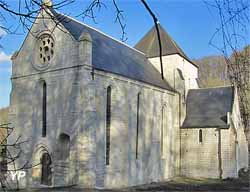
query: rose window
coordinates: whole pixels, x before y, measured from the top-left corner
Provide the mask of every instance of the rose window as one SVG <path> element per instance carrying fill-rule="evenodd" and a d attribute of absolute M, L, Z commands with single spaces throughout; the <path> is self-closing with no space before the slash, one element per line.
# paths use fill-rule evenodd
<path fill-rule="evenodd" d="M 42 64 L 46 64 L 50 62 L 54 55 L 54 41 L 51 36 L 47 35 L 44 35 L 40 37 L 39 50 L 39 58 Z"/>

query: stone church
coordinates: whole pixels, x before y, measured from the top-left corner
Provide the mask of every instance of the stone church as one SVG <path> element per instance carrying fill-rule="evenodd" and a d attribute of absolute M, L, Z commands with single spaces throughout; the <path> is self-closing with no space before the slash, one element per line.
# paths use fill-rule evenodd
<path fill-rule="evenodd" d="M 196 178 L 217 178 L 238 177 L 238 170 L 248 167 L 248 154 L 247 145 L 239 110 L 237 91 L 233 86 L 204 89 L 200 89 L 197 82 L 198 74 L 198 68 L 159 24 L 162 47 L 164 80 L 161 76 L 158 42 L 154 26 L 134 47 L 132 47 L 74 19 L 59 13 L 49 6 L 44 6 L 19 50 L 12 57 L 12 88 L 9 118 L 15 130 L 9 142 L 21 135 L 21 140 L 26 141 L 22 147 L 22 152 L 18 161 L 18 166 L 27 165 L 26 177 L 19 181 L 21 186 L 31 188 L 65 186 L 74 186 L 96 188 L 115 188 L 169 180 L 176 176 L 184 176 Z"/>

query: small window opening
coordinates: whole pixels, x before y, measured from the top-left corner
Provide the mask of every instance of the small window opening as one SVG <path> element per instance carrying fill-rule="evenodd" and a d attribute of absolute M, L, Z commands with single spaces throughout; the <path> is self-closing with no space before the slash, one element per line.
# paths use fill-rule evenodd
<path fill-rule="evenodd" d="M 202 131 L 200 128 L 199 133 L 199 143 L 202 143 L 203 142 L 203 138 Z"/>
<path fill-rule="evenodd" d="M 48 46 L 45 46 L 44 49 L 45 52 L 48 52 L 49 50 Z"/>

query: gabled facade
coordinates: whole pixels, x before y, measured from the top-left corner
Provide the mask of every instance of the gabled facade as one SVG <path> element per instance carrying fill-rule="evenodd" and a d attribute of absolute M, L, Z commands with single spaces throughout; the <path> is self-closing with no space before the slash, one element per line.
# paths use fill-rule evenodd
<path fill-rule="evenodd" d="M 165 79 L 161 79 L 159 68 L 158 57 L 141 51 L 147 51 L 147 35 L 142 42 L 137 44 L 136 49 L 114 39 L 101 32 L 71 18 L 55 12 L 52 8 L 45 7 L 41 11 L 39 16 L 45 16 L 49 12 L 56 19 L 38 19 L 34 24 L 20 49 L 12 58 L 13 64 L 11 102 L 9 117 L 15 130 L 12 136 L 13 140 L 19 136 L 24 140 L 24 152 L 18 160 L 20 167 L 27 162 L 32 168 L 27 170 L 27 177 L 20 182 L 21 186 L 30 188 L 64 186 L 76 185 L 81 187 L 102 188 L 110 188 L 130 186 L 167 180 L 181 174 L 181 142 L 181 125 L 185 117 L 186 97 L 189 89 L 198 88 L 196 81 L 198 69 L 185 55 L 172 39 L 161 29 L 163 40 L 164 50 L 167 50 L 165 46 L 171 46 L 172 53 L 164 52 L 163 58 Z M 155 37 L 151 29 L 149 36 Z"/>

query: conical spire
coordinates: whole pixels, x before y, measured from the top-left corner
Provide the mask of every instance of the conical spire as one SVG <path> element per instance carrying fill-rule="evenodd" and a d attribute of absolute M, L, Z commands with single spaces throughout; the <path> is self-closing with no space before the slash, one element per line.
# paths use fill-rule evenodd
<path fill-rule="evenodd" d="M 43 0 L 43 5 L 48 7 L 52 7 L 53 5 L 52 0 Z"/>
<path fill-rule="evenodd" d="M 159 57 L 159 46 L 157 32 L 154 25 L 151 29 L 135 46 L 135 48 L 141 51 L 147 55 L 147 57 L 151 57 L 149 58 L 155 57 Z M 176 43 L 163 28 L 159 23 L 158 23 L 160 34 L 162 49 L 162 54 L 163 56 L 167 55 L 176 54 L 180 54 L 182 57 L 187 58 L 187 57 L 181 49 Z"/>

